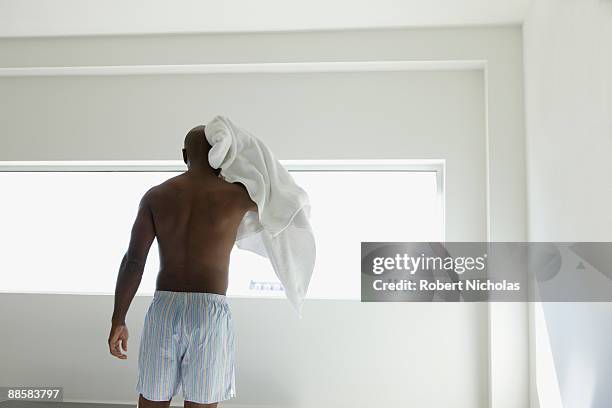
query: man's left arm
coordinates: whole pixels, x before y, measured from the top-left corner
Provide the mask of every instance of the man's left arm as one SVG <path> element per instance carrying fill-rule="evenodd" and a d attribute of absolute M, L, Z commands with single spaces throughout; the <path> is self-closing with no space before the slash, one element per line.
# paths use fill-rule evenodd
<path fill-rule="evenodd" d="M 126 314 L 140 284 L 149 250 L 155 237 L 155 230 L 150 203 L 152 189 L 141 198 L 136 218 L 132 228 L 129 245 L 120 265 L 115 292 L 114 309 L 111 321 L 111 329 L 108 341 L 111 354 L 121 359 L 126 359 L 128 355 L 121 353 L 121 348 L 127 352 L 128 331 L 125 322 Z"/>

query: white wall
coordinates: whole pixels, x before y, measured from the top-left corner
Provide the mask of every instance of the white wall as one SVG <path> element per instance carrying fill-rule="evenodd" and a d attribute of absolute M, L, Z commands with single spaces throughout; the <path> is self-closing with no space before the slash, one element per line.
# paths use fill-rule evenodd
<path fill-rule="evenodd" d="M 0 97 L 3 103 L 0 154 L 1 160 L 106 159 L 178 159 L 183 135 L 193 124 L 208 120 L 214 112 L 224 111 L 266 140 L 281 159 L 370 158 L 443 158 L 447 160 L 447 240 L 521 240 L 525 238 L 524 144 L 522 110 L 521 32 L 518 27 L 499 28 L 366 31 L 326 33 L 27 39 L 0 41 L 0 66 L 117 65 L 255 62 L 433 60 L 477 60 L 485 62 L 486 70 L 425 70 L 393 73 L 224 75 L 0 78 Z M 335 301 L 307 301 L 304 321 L 295 320 L 288 305 L 276 300 L 231 299 L 239 336 L 238 398 L 232 403 L 298 407 L 354 405 L 488 407 L 527 406 L 526 313 L 519 305 L 503 323 L 510 335 L 489 345 L 490 312 L 487 304 L 395 304 L 375 305 Z M 137 298 L 127 320 L 132 328 L 131 361 L 115 361 L 106 355 L 105 343 L 111 296 L 13 295 L 1 295 L 0 320 L 10 335 L 0 353 L 4 362 L 0 382 L 59 382 L 66 387 L 66 399 L 131 401 L 136 371 L 135 351 L 148 298 Z M 64 338 L 73 329 L 74 358 L 82 364 L 75 365 L 64 357 Z M 99 374 L 100 381 L 91 381 L 92 366 Z"/>
<path fill-rule="evenodd" d="M 612 241 L 612 236 L 612 186 L 610 182 L 612 143 L 612 2 L 598 0 L 536 0 L 524 24 L 524 36 L 528 176 L 529 240 L 534 241 Z M 612 334 L 612 304 L 553 304 L 547 303 L 543 307 L 560 392 L 564 407 L 609 407 L 612 403 L 612 394 L 609 388 L 612 378 L 612 354 L 608 345 Z M 544 366 L 535 366 L 539 381 L 546 383 L 554 374 Z"/>

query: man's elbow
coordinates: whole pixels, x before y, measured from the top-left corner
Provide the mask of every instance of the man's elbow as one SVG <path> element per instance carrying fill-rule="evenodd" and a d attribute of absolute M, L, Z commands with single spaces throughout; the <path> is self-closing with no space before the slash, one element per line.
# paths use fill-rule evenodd
<path fill-rule="evenodd" d="M 126 271 L 134 272 L 138 272 L 142 273 L 144 270 L 146 260 L 145 260 L 140 257 L 136 257 L 132 256 L 127 252 L 124 256 L 123 264 Z"/>

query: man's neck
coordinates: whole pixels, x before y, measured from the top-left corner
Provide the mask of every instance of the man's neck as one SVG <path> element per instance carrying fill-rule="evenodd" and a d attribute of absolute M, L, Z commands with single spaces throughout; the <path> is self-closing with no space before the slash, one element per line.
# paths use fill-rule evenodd
<path fill-rule="evenodd" d="M 204 177 L 217 178 L 218 176 L 213 168 L 209 166 L 205 167 L 206 166 L 191 166 L 186 172 L 187 175 L 193 175 L 199 177 Z"/>

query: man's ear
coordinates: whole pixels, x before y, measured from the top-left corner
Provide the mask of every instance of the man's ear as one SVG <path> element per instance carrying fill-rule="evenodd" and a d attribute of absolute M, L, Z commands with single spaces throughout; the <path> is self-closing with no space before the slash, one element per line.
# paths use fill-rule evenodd
<path fill-rule="evenodd" d="M 182 152 L 183 160 L 186 165 L 187 163 L 186 151 L 183 147 Z"/>

